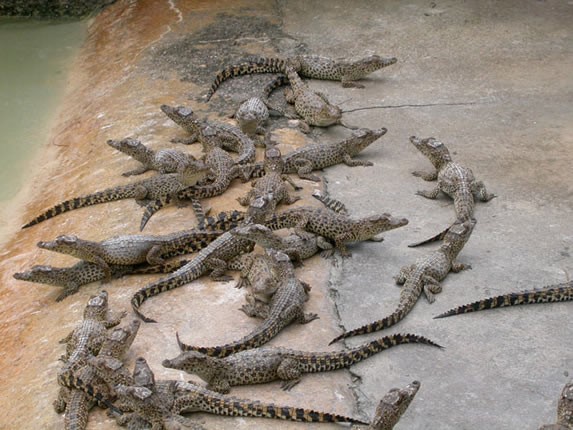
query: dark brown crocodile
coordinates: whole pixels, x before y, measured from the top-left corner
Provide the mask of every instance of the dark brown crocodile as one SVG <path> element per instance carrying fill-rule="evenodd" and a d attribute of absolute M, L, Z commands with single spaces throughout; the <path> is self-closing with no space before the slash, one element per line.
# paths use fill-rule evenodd
<path fill-rule="evenodd" d="M 191 374 L 195 374 L 208 383 L 207 388 L 222 393 L 228 393 L 232 386 L 265 383 L 277 380 L 282 380 L 281 387 L 285 390 L 289 390 L 302 380 L 302 374 L 330 371 L 347 368 L 389 348 L 402 344 L 411 343 L 419 343 L 441 347 L 425 337 L 412 334 L 393 334 L 356 347 L 341 351 L 317 352 L 310 352 L 281 348 L 263 347 L 240 352 L 224 358 L 217 358 L 195 351 L 182 352 L 178 357 L 161 362 L 164 367 L 182 370 Z"/>
<path fill-rule="evenodd" d="M 330 342 L 330 344 L 349 337 L 373 332 L 385 329 L 392 326 L 402 320 L 412 309 L 423 292 L 431 304 L 435 299 L 434 295 L 440 293 L 442 288 L 440 283 L 450 271 L 457 272 L 471 268 L 472 266 L 455 261 L 458 255 L 470 237 L 476 222 L 475 220 L 468 220 L 463 222 L 457 222 L 453 224 L 444 238 L 444 242 L 438 250 L 432 252 L 428 255 L 417 260 L 414 264 L 402 267 L 396 279 L 397 284 L 403 284 L 400 295 L 400 300 L 396 309 L 388 316 L 382 319 L 352 330 L 338 336 Z"/>

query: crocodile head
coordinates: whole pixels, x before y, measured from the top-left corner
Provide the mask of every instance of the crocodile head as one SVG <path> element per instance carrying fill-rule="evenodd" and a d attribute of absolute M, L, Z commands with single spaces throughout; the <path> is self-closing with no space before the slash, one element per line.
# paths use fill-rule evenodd
<path fill-rule="evenodd" d="M 144 151 L 146 148 L 139 140 L 132 138 L 127 138 L 120 140 L 108 140 L 107 143 L 111 147 L 128 155 L 138 154 Z"/>
<path fill-rule="evenodd" d="M 358 129 L 352 131 L 351 138 L 345 141 L 348 151 L 352 155 L 356 155 L 375 141 L 387 133 L 388 129 L 384 127 L 382 128 L 373 130 L 365 128 Z"/>
<path fill-rule="evenodd" d="M 444 237 L 441 249 L 445 250 L 454 259 L 469 239 L 477 222 L 477 220 L 473 218 L 462 221 L 458 219 L 449 228 Z"/>
<path fill-rule="evenodd" d="M 378 55 L 370 55 L 359 60 L 357 63 L 362 74 L 367 74 L 388 66 L 395 64 L 397 61 L 397 57 L 382 57 Z"/>
<path fill-rule="evenodd" d="M 186 351 L 174 358 L 163 360 L 162 365 L 164 367 L 173 369 L 182 370 L 188 373 L 197 375 L 207 381 L 213 378 L 217 373 L 222 365 L 222 360 L 218 358 L 209 356 L 205 354 L 195 351 Z"/>
<path fill-rule="evenodd" d="M 438 169 L 444 164 L 452 160 L 449 151 L 442 142 L 432 137 L 421 139 L 411 135 L 410 141 L 420 152 L 429 158 L 429 159 L 436 169 Z"/>
<path fill-rule="evenodd" d="M 392 388 L 381 400 L 376 410 L 374 418 L 371 425 L 372 428 L 393 428 L 407 409 L 418 391 L 421 385 L 419 381 L 414 381 L 405 387 L 400 389 L 396 388 Z"/>
<path fill-rule="evenodd" d="M 197 125 L 197 120 L 192 109 L 183 106 L 173 107 L 164 104 L 160 107 L 164 114 L 177 124 L 186 130 L 191 131 L 195 129 Z"/>
<path fill-rule="evenodd" d="M 149 388 L 153 388 L 155 385 L 155 379 L 154 374 L 144 357 L 138 357 L 135 362 L 133 374 L 134 384 L 140 386 Z"/>
<path fill-rule="evenodd" d="M 281 153 L 279 149 L 274 147 L 271 147 L 265 151 L 264 158 L 264 169 L 266 173 L 271 172 L 275 172 L 282 173 L 284 169 L 284 161 Z"/>
<path fill-rule="evenodd" d="M 104 320 L 106 316 L 108 309 L 108 295 L 107 291 L 103 290 L 96 296 L 93 296 L 89 299 L 85 309 L 84 310 L 84 319 L 89 319 Z"/>
<path fill-rule="evenodd" d="M 60 252 L 61 249 L 74 248 L 78 245 L 79 241 L 78 237 L 74 235 L 59 235 L 55 240 L 51 241 L 41 241 L 37 243 L 37 246 L 42 249 L 50 250 Z"/>
<path fill-rule="evenodd" d="M 259 197 L 258 197 L 252 201 L 249 205 L 245 222 L 248 224 L 251 223 L 261 223 L 269 219 L 273 215 L 276 208 L 276 201 L 273 193 L 268 193 L 264 195 Z"/>
<path fill-rule="evenodd" d="M 311 125 L 322 127 L 327 127 L 336 124 L 340 124 L 342 119 L 342 112 L 341 108 L 335 105 L 328 103 L 323 103 L 320 109 L 315 111 L 309 116 L 310 121 L 307 122 Z"/>
<path fill-rule="evenodd" d="M 388 213 L 382 213 L 384 214 L 365 217 L 360 223 L 360 228 L 356 235 L 356 240 L 366 240 L 371 239 L 378 234 L 390 230 L 404 226 L 408 224 L 408 219 L 394 217 Z"/>

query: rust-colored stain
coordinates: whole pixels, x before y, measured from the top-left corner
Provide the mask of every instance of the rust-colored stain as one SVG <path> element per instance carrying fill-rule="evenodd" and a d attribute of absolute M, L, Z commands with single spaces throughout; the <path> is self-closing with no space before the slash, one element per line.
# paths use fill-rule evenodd
<path fill-rule="evenodd" d="M 267 1 L 196 1 L 182 2 L 143 0 L 138 2 L 120 1 L 104 10 L 90 25 L 88 37 L 71 71 L 66 98 L 47 145 L 44 149 L 22 214 L 15 217 L 23 223 L 50 207 L 64 200 L 140 179 L 122 177 L 121 173 L 133 168 L 136 162 L 106 146 L 106 140 L 134 136 L 156 149 L 171 147 L 170 138 L 184 136 L 185 132 L 167 119 L 159 109 L 160 104 L 188 104 L 214 117 L 209 107 L 194 100 L 219 65 L 210 65 L 209 57 L 219 42 L 200 44 L 194 47 L 205 56 L 197 62 L 208 65 L 206 69 L 187 67 L 185 56 L 180 63 L 170 49 L 181 41 L 189 40 L 209 26 L 216 26 L 221 13 L 239 21 L 256 16 L 274 28 L 281 22 Z M 102 288 L 109 290 L 111 308 L 115 310 L 129 309 L 129 299 L 135 291 L 157 277 L 151 276 L 120 279 L 105 285 L 92 284 L 81 288 L 80 292 L 56 304 L 57 287 L 14 280 L 12 274 L 38 264 L 63 266 L 75 264 L 74 258 L 38 249 L 35 244 L 41 240 L 51 240 L 61 234 L 74 234 L 90 240 L 101 240 L 114 235 L 137 233 L 142 210 L 133 200 L 123 200 L 69 212 L 14 234 L 2 250 L 0 302 L 2 347 L 1 352 L 0 405 L 9 428 L 59 429 L 64 418 L 53 411 L 52 404 L 58 393 L 56 375 L 64 349 L 58 342 L 79 322 L 87 299 Z M 158 324 L 143 326 L 127 359 L 132 361 L 141 354 L 148 359 L 158 378 L 190 379 L 160 366 L 162 360 L 177 353 L 175 330 L 188 342 L 214 344 L 245 335 L 256 323 L 237 310 L 243 300 L 241 291 L 233 288 L 233 284 L 201 280 L 153 299 L 145 304 L 145 312 L 157 318 Z M 337 372 L 329 375 L 307 378 L 290 393 L 282 392 L 277 384 L 238 388 L 235 395 L 351 415 L 353 405 L 347 373 Z M 307 311 L 319 313 L 320 319 L 311 323 L 312 329 L 302 326 L 291 326 L 272 343 L 310 349 L 322 348 L 335 333 L 333 316 L 325 289 L 329 263 L 317 257 L 306 263 L 299 275 L 313 286 Z M 167 208 L 155 216 L 149 224 L 147 233 L 164 233 L 191 227 L 195 221 L 190 209 Z M 198 414 L 211 428 L 299 428 L 300 424 L 215 417 Z M 236 181 L 225 195 L 206 202 L 216 211 L 240 207 L 234 199 L 246 193 L 250 186 Z M 294 129 L 273 132 L 284 152 L 308 143 L 308 138 Z M 95 408 L 90 416 L 89 428 L 115 428 L 115 423 Z M 320 185 L 294 178 L 304 186 L 305 202 L 312 201 L 309 194 Z M 221 99 L 212 106 L 228 115 L 233 109 Z M 260 43 L 246 41 L 244 45 L 255 51 Z M 196 155 L 200 154 L 199 145 L 186 148 Z M 173 67 L 161 63 L 162 59 L 173 62 Z"/>

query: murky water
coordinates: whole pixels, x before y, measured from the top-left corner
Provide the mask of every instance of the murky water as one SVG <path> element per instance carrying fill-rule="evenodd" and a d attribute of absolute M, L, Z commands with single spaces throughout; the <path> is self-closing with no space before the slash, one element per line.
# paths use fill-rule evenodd
<path fill-rule="evenodd" d="M 47 139 L 51 121 L 56 113 L 65 85 L 68 66 L 85 38 L 86 21 L 73 21 L 54 22 L 8 19 L 3 17 L 0 22 L 0 207 L 6 206 L 11 198 L 15 196 L 23 182 L 29 161 L 34 153 Z"/>

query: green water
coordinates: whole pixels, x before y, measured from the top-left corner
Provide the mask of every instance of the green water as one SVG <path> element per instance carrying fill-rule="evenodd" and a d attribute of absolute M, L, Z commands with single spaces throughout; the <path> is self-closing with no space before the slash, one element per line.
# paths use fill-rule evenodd
<path fill-rule="evenodd" d="M 41 145 L 47 142 L 51 123 L 54 119 L 65 88 L 67 71 L 86 35 L 87 21 L 69 21 L 53 22 L 0 18 L 0 206 L 6 205 L 8 201 L 16 195 L 24 180 L 29 161 Z"/>

